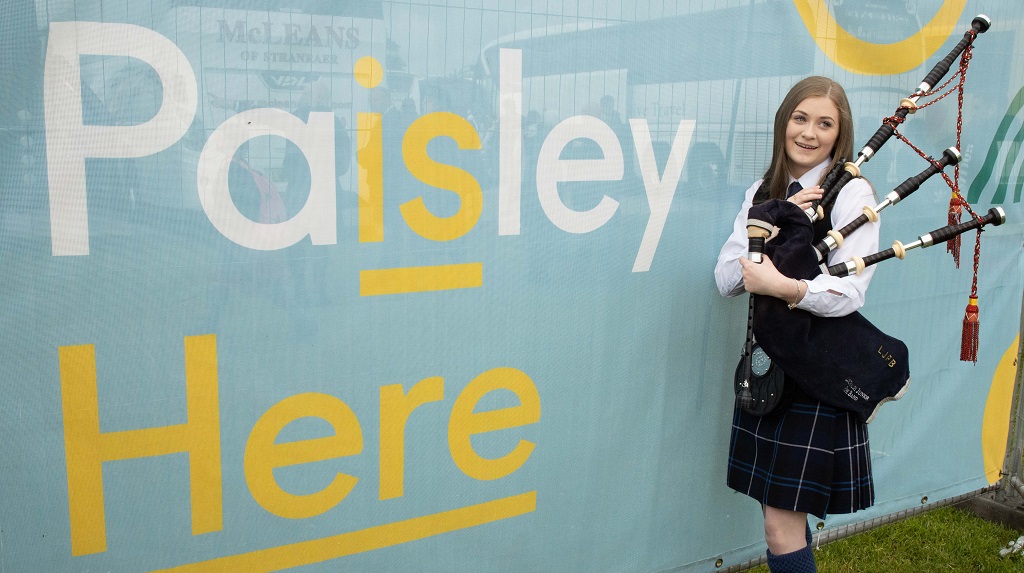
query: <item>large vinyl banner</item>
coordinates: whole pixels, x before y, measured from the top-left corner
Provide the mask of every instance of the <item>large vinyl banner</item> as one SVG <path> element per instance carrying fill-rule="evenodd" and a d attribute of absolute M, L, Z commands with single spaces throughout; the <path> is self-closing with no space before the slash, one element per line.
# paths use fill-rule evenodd
<path fill-rule="evenodd" d="M 950 63 L 948 96 L 909 116 L 897 130 L 928 156 L 958 146 L 963 162 L 945 172 L 977 215 L 1001 206 L 1007 223 L 963 234 L 958 266 L 943 243 L 878 264 L 862 315 L 908 346 L 912 383 L 903 399 L 883 406 L 869 428 L 877 501 L 870 510 L 819 520 L 829 530 L 975 491 L 1000 479 L 1017 367 L 1024 272 L 1024 148 L 1024 4 L 1003 0 L 705 0 L 701 2 L 582 0 L 3 0 L 0 14 L 0 572 L 164 571 L 679 572 L 723 570 L 764 554 L 761 508 L 725 485 L 734 375 L 746 331 L 747 297 L 721 298 L 712 273 L 746 190 L 769 167 L 774 113 L 791 85 L 807 75 L 827 75 L 844 85 L 852 102 L 858 150 L 984 13 L 993 25 L 974 40 L 961 98 L 958 57 Z M 947 226 L 951 188 L 938 175 L 882 215 L 882 247 Z M 860 168 L 880 198 L 929 164 L 895 136 Z M 981 312 L 977 361 L 960 361 L 962 320 L 973 289 Z"/>

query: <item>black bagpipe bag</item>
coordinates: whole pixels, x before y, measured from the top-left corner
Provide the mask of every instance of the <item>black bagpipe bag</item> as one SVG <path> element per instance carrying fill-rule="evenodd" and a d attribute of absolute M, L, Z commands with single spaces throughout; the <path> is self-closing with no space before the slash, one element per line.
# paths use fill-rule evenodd
<path fill-rule="evenodd" d="M 882 403 L 902 397 L 910 381 L 907 346 L 903 342 L 882 332 L 858 312 L 841 317 L 824 318 L 799 309 L 790 310 L 786 302 L 771 296 L 755 295 L 753 330 L 756 340 L 774 363 L 808 395 L 828 405 L 851 412 L 866 423 L 872 421 Z M 780 228 L 777 235 L 765 243 L 765 253 L 784 276 L 811 279 L 821 273 L 813 243 L 813 226 L 806 214 L 795 204 L 782 200 L 769 200 L 751 208 L 747 216 Z"/>

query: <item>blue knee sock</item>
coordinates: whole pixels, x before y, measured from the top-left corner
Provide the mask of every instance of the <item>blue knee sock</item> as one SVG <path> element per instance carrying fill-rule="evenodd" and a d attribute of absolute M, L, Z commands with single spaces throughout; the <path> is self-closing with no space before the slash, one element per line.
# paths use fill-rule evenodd
<path fill-rule="evenodd" d="M 814 556 L 811 548 L 809 545 L 797 551 L 781 555 L 775 555 L 767 550 L 767 561 L 769 568 L 772 573 L 816 573 L 817 571 Z"/>

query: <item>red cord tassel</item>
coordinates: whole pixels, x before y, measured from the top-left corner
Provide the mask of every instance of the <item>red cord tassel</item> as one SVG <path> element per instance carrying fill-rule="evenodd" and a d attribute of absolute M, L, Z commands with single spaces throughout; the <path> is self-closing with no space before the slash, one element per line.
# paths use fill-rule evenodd
<path fill-rule="evenodd" d="M 954 192 L 949 203 L 948 222 L 949 225 L 955 225 L 960 223 L 962 219 L 962 212 L 963 200 Z M 946 242 L 947 252 L 952 254 L 957 269 L 960 265 L 961 237 L 962 236 L 958 235 Z"/>
<path fill-rule="evenodd" d="M 980 326 L 979 317 L 978 298 L 972 295 L 966 308 L 963 321 L 962 340 L 960 360 L 965 361 L 977 362 L 977 358 L 979 343 L 979 334 Z"/>

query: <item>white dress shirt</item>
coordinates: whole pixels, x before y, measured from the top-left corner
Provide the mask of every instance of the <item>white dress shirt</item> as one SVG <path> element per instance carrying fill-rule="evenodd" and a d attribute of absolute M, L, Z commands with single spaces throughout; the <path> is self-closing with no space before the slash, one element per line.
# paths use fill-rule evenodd
<path fill-rule="evenodd" d="M 867 288 L 874 271 L 874 266 L 869 266 L 861 274 L 835 278 L 824 273 L 810 280 L 803 280 L 807 286 L 806 293 L 796 307 L 823 317 L 845 316 L 859 309 L 864 305 Z M 752 205 L 753 197 L 763 180 L 758 180 L 747 190 L 740 210 L 734 222 L 732 233 L 722 248 L 715 269 L 715 277 L 719 291 L 724 296 L 735 296 L 745 291 L 742 276 L 742 267 L 737 259 L 748 256 L 747 212 Z M 862 214 L 865 206 L 875 206 L 877 201 L 870 185 L 864 179 L 856 178 L 846 184 L 835 201 L 831 214 L 832 228 L 838 230 Z M 842 246 L 832 251 L 828 257 L 828 265 L 849 261 L 852 256 L 864 256 L 878 252 L 879 234 L 879 223 L 868 222 L 844 239 Z M 790 183 L 796 179 L 804 188 L 816 186 L 832 159 L 827 159 L 797 179 L 790 178 Z"/>

